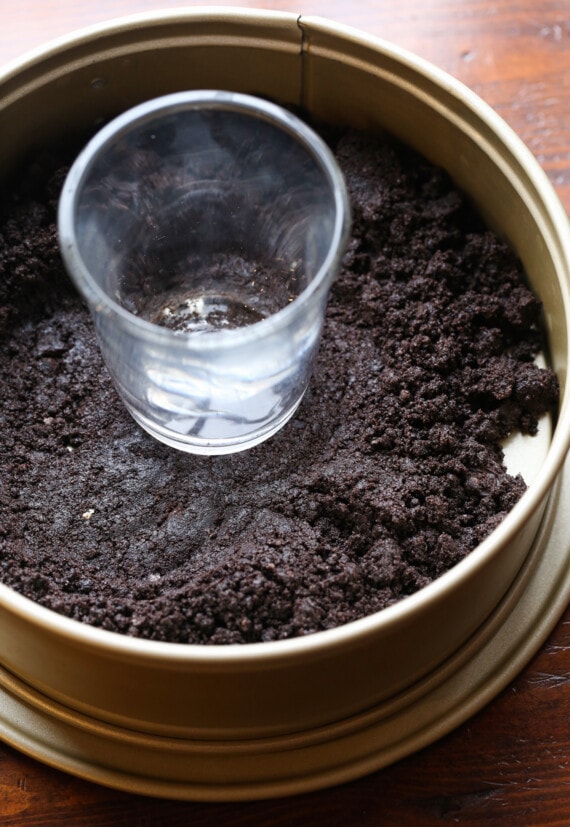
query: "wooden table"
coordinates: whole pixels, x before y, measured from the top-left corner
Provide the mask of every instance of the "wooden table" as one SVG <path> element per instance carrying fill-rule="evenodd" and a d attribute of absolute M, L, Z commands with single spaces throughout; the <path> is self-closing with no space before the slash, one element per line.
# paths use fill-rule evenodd
<path fill-rule="evenodd" d="M 450 823 L 511 826 L 570 824 L 570 610 L 523 673 L 487 708 L 439 742 L 389 768 L 341 787 L 293 798 L 242 804 L 199 804 L 155 800 L 106 789 L 55 771 L 4 746 L 0 746 L 0 825 L 71 825 L 75 827 L 125 825 L 259 826 L 282 827 L 341 825 L 415 825 Z M 570 208 L 570 0 L 396 0 L 305 0 L 301 4 L 286 0 L 242 3 L 226 0 L 225 6 L 252 6 L 322 15 L 367 31 L 409 48 L 461 79 L 491 104 L 522 137 L 548 173 L 566 208 Z M 172 0 L 162 3 L 146 0 L 1 0 L 0 64 L 17 57 L 25 51 L 79 27 L 121 15 L 186 4 Z"/>

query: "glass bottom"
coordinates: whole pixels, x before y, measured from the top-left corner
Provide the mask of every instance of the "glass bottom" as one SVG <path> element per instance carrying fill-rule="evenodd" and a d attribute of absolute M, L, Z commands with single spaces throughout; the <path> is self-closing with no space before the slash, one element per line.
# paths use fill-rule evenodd
<path fill-rule="evenodd" d="M 304 392 L 294 405 L 279 417 L 263 427 L 234 437 L 218 438 L 207 438 L 200 437 L 193 433 L 179 433 L 173 428 L 160 425 L 148 419 L 127 405 L 127 409 L 133 418 L 150 436 L 172 448 L 191 454 L 210 456 L 217 455 L 227 455 L 247 450 L 260 444 L 275 435 L 292 417 L 302 401 Z"/>

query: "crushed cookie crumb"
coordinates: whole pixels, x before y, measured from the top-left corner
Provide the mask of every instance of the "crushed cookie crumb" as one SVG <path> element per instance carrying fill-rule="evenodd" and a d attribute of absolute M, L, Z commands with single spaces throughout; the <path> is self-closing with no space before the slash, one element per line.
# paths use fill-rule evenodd
<path fill-rule="evenodd" d="M 502 464 L 501 442 L 514 428 L 533 434 L 541 414 L 556 407 L 558 389 L 555 375 L 532 362 L 542 345 L 541 306 L 526 285 L 520 263 L 504 243 L 482 225 L 480 218 L 443 172 L 391 140 L 352 131 L 327 133 L 348 181 L 354 221 L 351 242 L 330 297 L 321 347 L 309 390 L 294 418 L 274 438 L 252 450 L 227 457 L 191 457 L 155 442 L 137 426 L 121 405 L 103 364 L 88 313 L 62 269 L 54 217 L 65 167 L 43 154 L 20 178 L 22 184 L 0 204 L 0 373 L 3 425 L 0 464 L 1 581 L 60 614 L 116 632 L 158 640 L 218 645 L 283 639 L 327 629 L 376 612 L 417 591 L 460 561 L 501 521 L 526 489 L 522 478 L 509 476 Z M 89 444 L 69 462 L 63 451 Z M 132 162 L 144 166 L 142 154 Z"/>

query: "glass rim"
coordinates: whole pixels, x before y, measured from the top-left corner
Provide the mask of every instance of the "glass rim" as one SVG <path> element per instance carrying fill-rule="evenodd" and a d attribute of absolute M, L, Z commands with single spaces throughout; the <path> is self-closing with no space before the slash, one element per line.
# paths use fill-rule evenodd
<path fill-rule="evenodd" d="M 58 236 L 61 255 L 69 275 L 79 292 L 98 313 L 117 318 L 150 339 L 174 346 L 188 348 L 197 345 L 202 349 L 215 349 L 226 346 L 231 347 L 273 334 L 288 326 L 301 307 L 330 286 L 335 277 L 347 244 L 351 223 L 350 203 L 343 175 L 332 152 L 323 139 L 297 115 L 265 99 L 243 93 L 211 89 L 201 89 L 173 93 L 154 98 L 130 108 L 111 120 L 92 137 L 76 158 L 67 174 L 60 196 L 58 208 Z M 80 253 L 75 228 L 78 193 L 92 167 L 111 140 L 164 115 L 200 108 L 234 111 L 262 119 L 288 133 L 300 142 L 320 167 L 330 185 L 334 206 L 334 224 L 328 251 L 318 270 L 307 286 L 291 302 L 274 313 L 252 324 L 236 328 L 212 331 L 206 336 L 197 336 L 190 332 L 174 331 L 148 321 L 127 310 L 102 289 L 90 272 Z"/>

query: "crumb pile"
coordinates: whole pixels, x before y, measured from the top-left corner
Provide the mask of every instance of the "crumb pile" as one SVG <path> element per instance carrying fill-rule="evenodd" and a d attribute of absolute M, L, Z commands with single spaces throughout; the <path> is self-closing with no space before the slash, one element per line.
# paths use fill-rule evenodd
<path fill-rule="evenodd" d="M 159 640 L 206 644 L 227 644 L 282 639 L 330 628 L 382 609 L 425 586 L 463 558 L 496 526 L 524 492 L 524 482 L 505 473 L 500 442 L 514 429 L 534 433 L 538 417 L 557 403 L 557 380 L 550 370 L 538 369 L 532 359 L 541 346 L 540 304 L 526 286 L 519 263 L 507 247 L 483 226 L 475 213 L 442 172 L 389 140 L 349 131 L 331 140 L 347 179 L 353 208 L 354 230 L 341 274 L 332 291 L 322 345 L 311 386 L 295 418 L 275 438 L 248 452 L 227 457 L 202 458 L 181 454 L 151 440 L 126 414 L 102 364 L 88 313 L 61 268 L 54 217 L 65 171 L 43 160 L 31 166 L 24 181 L 5 198 L 0 217 L 0 580 L 33 600 L 76 620 L 121 633 Z"/>

